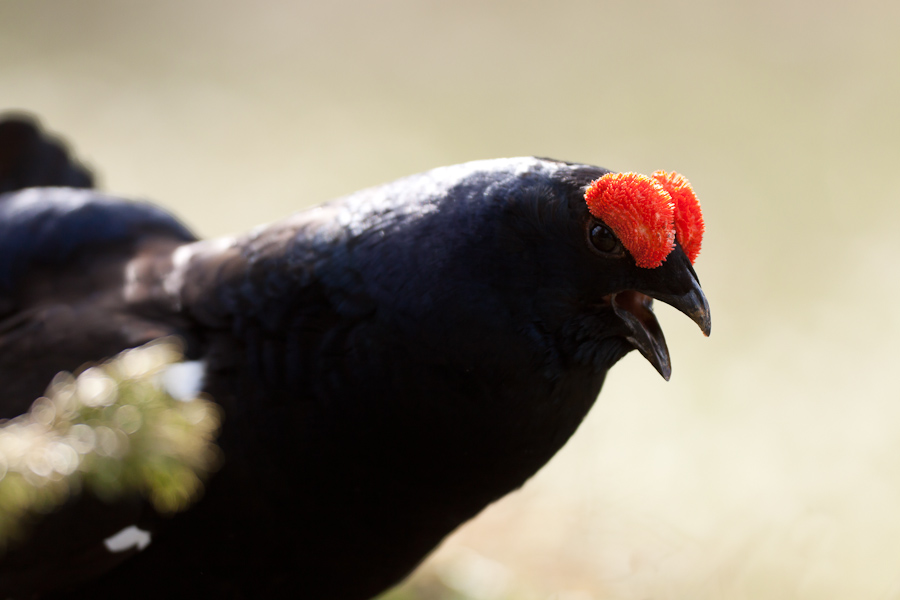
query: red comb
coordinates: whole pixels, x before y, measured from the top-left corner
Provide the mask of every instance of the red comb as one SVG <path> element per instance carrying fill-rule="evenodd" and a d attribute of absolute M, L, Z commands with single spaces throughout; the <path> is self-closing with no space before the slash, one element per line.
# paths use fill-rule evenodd
<path fill-rule="evenodd" d="M 676 236 L 682 248 L 692 263 L 695 261 L 700 251 L 703 234 L 705 229 L 699 202 L 688 180 L 678 173 L 674 172 L 657 171 L 652 174 L 653 178 L 661 184 L 670 195 L 675 204 L 675 228 Z"/>
<path fill-rule="evenodd" d="M 645 268 L 655 268 L 661 265 L 673 248 L 676 233 L 675 226 L 675 205 L 670 195 L 659 181 L 644 175 L 633 173 L 609 173 L 594 181 L 588 186 L 585 197 L 590 213 L 608 225 L 636 261 L 637 266 Z"/>

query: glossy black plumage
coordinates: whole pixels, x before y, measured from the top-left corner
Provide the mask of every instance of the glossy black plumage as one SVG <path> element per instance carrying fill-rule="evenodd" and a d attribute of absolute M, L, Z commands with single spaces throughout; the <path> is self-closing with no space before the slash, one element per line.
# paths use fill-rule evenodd
<path fill-rule="evenodd" d="M 91 188 L 94 183 L 92 174 L 68 155 L 66 148 L 60 141 L 47 137 L 41 133 L 34 119 L 24 114 L 6 115 L 0 123 L 0 193 L 36 186 L 63 186 L 77 188 Z"/>
<path fill-rule="evenodd" d="M 182 225 L 158 209 L 76 189 L 32 189 L 0 197 L 0 366 L 0 384 L 6 393 L 0 416 L 10 417 L 25 410 L 53 375 L 163 335 L 181 335 L 191 356 L 207 361 L 206 388 L 226 411 L 221 443 L 226 461 L 197 505 L 172 519 L 162 519 L 138 499 L 107 508 L 86 496 L 43 520 L 36 534 L 0 561 L 0 592 L 64 591 L 83 598 L 245 597 L 368 598 L 402 578 L 449 532 L 535 473 L 571 436 L 596 398 L 608 368 L 634 347 L 635 328 L 653 330 L 652 313 L 625 321 L 612 304 L 648 295 L 664 298 L 708 329 L 708 311 L 691 265 L 678 246 L 658 269 L 639 269 L 624 250 L 604 254 L 591 247 L 584 188 L 603 168 L 521 157 L 442 168 L 348 196 L 239 238 L 197 242 Z M 124 561 L 99 551 L 103 539 L 133 522 L 153 533 L 151 546 Z M 79 587 L 64 568 L 73 558 L 112 570 Z"/>

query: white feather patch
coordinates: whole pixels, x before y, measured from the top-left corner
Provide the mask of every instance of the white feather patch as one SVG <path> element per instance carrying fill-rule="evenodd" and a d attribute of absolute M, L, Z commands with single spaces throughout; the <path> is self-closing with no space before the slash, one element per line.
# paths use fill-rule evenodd
<path fill-rule="evenodd" d="M 139 552 L 145 549 L 151 542 L 151 533 L 141 529 L 133 525 L 123 529 L 112 536 L 104 540 L 104 544 L 109 551 L 117 553 L 136 547 Z"/>
<path fill-rule="evenodd" d="M 187 361 L 172 365 L 165 370 L 162 375 L 162 385 L 170 395 L 178 400 L 187 401 L 194 399 L 201 392 L 205 377 L 205 363 L 201 361 Z"/>

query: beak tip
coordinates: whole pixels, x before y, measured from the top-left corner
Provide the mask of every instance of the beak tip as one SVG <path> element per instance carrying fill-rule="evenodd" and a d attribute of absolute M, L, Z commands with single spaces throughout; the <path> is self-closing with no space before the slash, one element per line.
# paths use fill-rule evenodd
<path fill-rule="evenodd" d="M 671 364 L 668 358 L 667 353 L 663 360 L 663 357 L 659 357 L 655 360 L 650 360 L 650 361 L 664 380 L 668 382 L 670 380 L 672 371 Z"/>
<path fill-rule="evenodd" d="M 697 292 L 693 294 L 694 305 L 691 309 L 683 311 L 699 326 L 705 337 L 709 337 L 711 332 L 711 318 L 709 306 L 704 294 L 698 288 Z"/>

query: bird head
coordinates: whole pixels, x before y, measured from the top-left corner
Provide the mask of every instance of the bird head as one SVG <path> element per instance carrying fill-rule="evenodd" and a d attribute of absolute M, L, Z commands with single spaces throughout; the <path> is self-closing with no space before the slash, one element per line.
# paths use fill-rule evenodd
<path fill-rule="evenodd" d="M 502 247 L 520 252 L 519 264 L 530 272 L 523 279 L 531 288 L 518 290 L 528 304 L 521 310 L 537 316 L 536 323 L 563 348 L 561 353 L 604 370 L 631 350 L 636 348 L 667 381 L 671 375 L 671 363 L 663 332 L 653 312 L 653 299 L 669 304 L 692 319 L 707 336 L 710 331 L 710 309 L 692 265 L 700 250 L 704 227 L 699 203 L 688 181 L 681 174 L 658 171 L 649 176 L 632 173 L 612 173 L 596 167 L 563 163 L 542 163 L 548 174 L 539 178 L 521 174 L 503 193 L 506 215 L 498 238 Z"/>
<path fill-rule="evenodd" d="M 691 318 L 708 337 L 711 325 L 709 307 L 692 266 L 700 250 L 704 228 L 699 202 L 686 178 L 675 172 L 656 171 L 650 176 L 633 173 L 608 173 L 592 181 L 587 187 L 584 198 L 590 214 L 588 239 L 596 254 L 616 257 L 622 261 L 627 261 L 633 280 L 629 288 L 608 294 L 603 298 L 630 331 L 626 338 L 668 381 L 671 371 L 670 360 L 663 333 L 651 309 L 653 297 L 671 305 Z"/>

